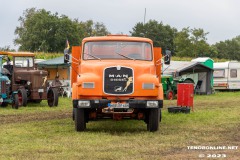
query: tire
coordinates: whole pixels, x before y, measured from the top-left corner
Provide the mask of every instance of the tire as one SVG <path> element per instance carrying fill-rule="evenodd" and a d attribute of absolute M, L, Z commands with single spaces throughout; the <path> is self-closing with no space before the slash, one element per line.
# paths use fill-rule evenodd
<path fill-rule="evenodd" d="M 75 114 L 76 110 L 75 112 L 76 108 L 73 108 L 72 115 L 72 119 L 74 122 L 75 118 Z"/>
<path fill-rule="evenodd" d="M 14 94 L 13 98 L 12 107 L 12 108 L 17 109 L 19 108 L 19 99 L 18 94 Z"/>
<path fill-rule="evenodd" d="M 154 132 L 158 130 L 159 129 L 160 113 L 159 108 L 152 108 L 154 109 L 150 109 L 149 114 L 149 121 L 147 126 L 147 130 L 151 132 Z"/>
<path fill-rule="evenodd" d="M 173 91 L 172 90 L 168 90 L 166 93 L 166 99 L 171 100 L 173 100 L 175 95 Z"/>
<path fill-rule="evenodd" d="M 18 90 L 18 91 L 19 105 L 22 106 L 27 106 L 27 91 L 26 90 L 21 88 L 21 89 Z"/>
<path fill-rule="evenodd" d="M 159 122 L 161 122 L 162 118 L 162 112 L 160 108 L 159 110 Z"/>
<path fill-rule="evenodd" d="M 56 90 L 57 89 L 49 89 L 48 93 L 47 94 L 48 103 L 49 107 L 56 106 L 58 106 L 58 94 Z"/>
<path fill-rule="evenodd" d="M 54 106 L 58 106 L 58 104 L 59 98 L 58 93 L 56 89 L 53 89 L 54 95 L 55 95 L 54 100 L 55 98 L 54 102 Z"/>
<path fill-rule="evenodd" d="M 86 128 L 86 120 L 85 115 L 86 117 L 85 112 L 85 110 L 84 109 L 76 108 L 74 110 L 74 117 L 75 121 L 74 119 L 75 125 L 75 129 L 77 132 L 84 131 Z"/>

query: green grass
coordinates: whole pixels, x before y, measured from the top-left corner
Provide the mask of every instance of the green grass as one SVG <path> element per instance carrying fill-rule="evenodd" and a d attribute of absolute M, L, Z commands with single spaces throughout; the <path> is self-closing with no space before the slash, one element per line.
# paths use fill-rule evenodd
<path fill-rule="evenodd" d="M 240 92 L 219 92 L 212 95 L 195 96 L 194 101 L 194 111 L 189 114 L 171 114 L 167 112 L 167 107 L 176 105 L 176 100 L 170 101 L 164 101 L 163 116 L 159 131 L 152 133 L 146 131 L 146 126 L 143 121 L 125 120 L 121 121 L 105 120 L 88 122 L 86 132 L 75 132 L 74 127 L 74 123 L 71 118 L 71 100 L 66 98 L 61 98 L 58 107 L 49 108 L 45 100 L 40 104 L 35 104 L 31 103 L 28 107 L 23 107 L 18 110 L 14 110 L 9 106 L 6 108 L 0 108 L 0 159 L 49 159 L 53 160 L 66 159 L 110 159 L 147 159 L 198 159 L 198 154 L 203 153 L 216 153 L 227 154 L 227 159 L 238 159 L 239 155 L 239 150 L 225 150 L 215 151 L 188 150 L 187 146 L 203 145 L 216 146 L 239 146 L 240 138 L 239 129 L 240 131 Z"/>

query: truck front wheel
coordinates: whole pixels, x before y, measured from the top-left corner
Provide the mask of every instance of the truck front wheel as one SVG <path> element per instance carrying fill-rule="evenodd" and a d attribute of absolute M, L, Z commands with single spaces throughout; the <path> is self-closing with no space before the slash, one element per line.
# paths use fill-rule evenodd
<path fill-rule="evenodd" d="M 149 112 L 149 120 L 147 126 L 147 130 L 151 132 L 157 131 L 159 127 L 160 116 L 160 112 L 159 110 L 161 109 L 157 108 L 152 108 L 154 109 L 150 109 Z"/>
<path fill-rule="evenodd" d="M 80 131 L 84 131 L 86 128 L 86 120 L 85 115 L 86 117 L 85 113 L 86 114 L 84 109 L 80 108 L 82 109 L 78 108 L 74 108 L 74 116 L 75 126 L 75 130 L 79 132 Z"/>

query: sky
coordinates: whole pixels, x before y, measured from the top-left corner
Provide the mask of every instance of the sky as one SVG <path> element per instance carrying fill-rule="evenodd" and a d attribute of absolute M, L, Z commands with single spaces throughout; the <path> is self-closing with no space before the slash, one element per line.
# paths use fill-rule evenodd
<path fill-rule="evenodd" d="M 149 0 L 145 1 L 141 0 L 69 0 L 65 1 L 55 0 L 0 0 L 0 47 L 9 46 L 16 49 L 18 47 L 13 45 L 13 41 L 17 36 L 13 34 L 17 26 L 20 26 L 19 17 L 22 16 L 24 11 L 29 8 L 44 9 L 51 12 L 52 14 L 56 12 L 60 15 L 64 14 L 65 15 L 72 19 L 77 19 L 81 21 L 93 20 L 95 22 L 102 22 L 112 34 L 122 33 L 130 35 L 129 31 L 139 22 L 143 22 L 145 9 L 146 7 L 146 13 L 145 22 L 149 21 L 150 19 L 162 22 L 176 28 L 179 32 L 183 27 L 198 28 L 202 28 L 206 32 L 210 32 L 207 36 L 207 42 L 211 44 L 233 38 L 240 35 L 240 0 Z"/>

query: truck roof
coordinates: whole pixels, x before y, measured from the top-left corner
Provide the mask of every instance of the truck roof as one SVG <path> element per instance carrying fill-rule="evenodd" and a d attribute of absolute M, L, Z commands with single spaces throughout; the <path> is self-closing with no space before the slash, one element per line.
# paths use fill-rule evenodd
<path fill-rule="evenodd" d="M 0 55 L 4 55 L 15 56 L 24 56 L 22 57 L 34 56 L 34 53 L 30 52 L 12 52 L 0 51 Z"/>
<path fill-rule="evenodd" d="M 108 35 L 106 36 L 90 37 L 84 38 L 82 42 L 84 43 L 90 41 L 126 41 L 141 42 L 147 42 L 153 44 L 152 40 L 148 38 L 138 37 L 133 37 L 126 35 Z"/>

